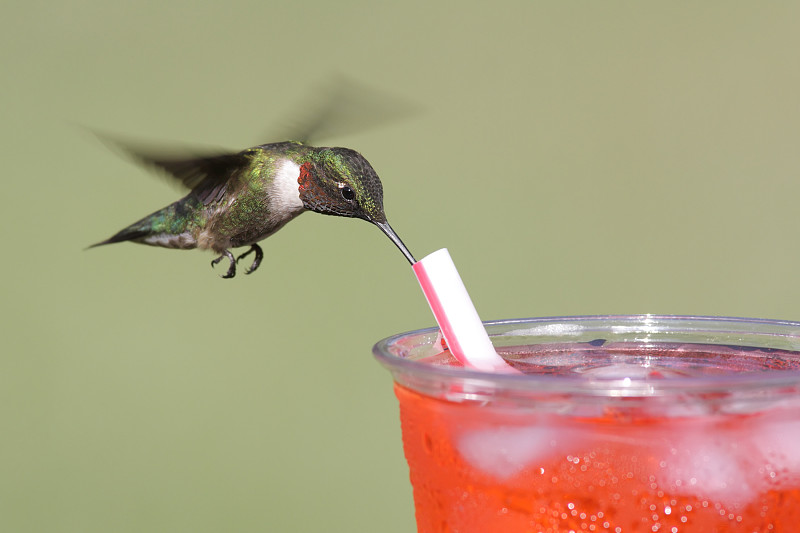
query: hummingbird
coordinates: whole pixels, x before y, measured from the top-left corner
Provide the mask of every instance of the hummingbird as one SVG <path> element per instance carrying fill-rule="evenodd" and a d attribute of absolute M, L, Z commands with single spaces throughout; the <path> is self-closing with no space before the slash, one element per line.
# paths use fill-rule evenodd
<path fill-rule="evenodd" d="M 239 152 L 221 153 L 188 158 L 165 155 L 151 155 L 129 148 L 125 149 L 141 163 L 164 172 L 189 191 L 186 196 L 126 227 L 107 239 L 90 247 L 126 241 L 177 249 L 208 249 L 219 255 L 211 261 L 212 268 L 224 259 L 228 259 L 228 268 L 221 278 L 234 278 L 237 262 L 252 253 L 255 257 L 244 273 L 249 275 L 258 268 L 265 254 L 258 243 L 276 232 L 293 219 L 307 211 L 328 215 L 357 218 L 373 223 L 395 244 L 411 264 L 415 263 L 414 257 L 389 224 L 384 211 L 382 183 L 370 163 L 357 151 L 340 147 L 314 147 L 298 140 L 258 145 Z M 231 248 L 250 247 L 235 258 Z"/>

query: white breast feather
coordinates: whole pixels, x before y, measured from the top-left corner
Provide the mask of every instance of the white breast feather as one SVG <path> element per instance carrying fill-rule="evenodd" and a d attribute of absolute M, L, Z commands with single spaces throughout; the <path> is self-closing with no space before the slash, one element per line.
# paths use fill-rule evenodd
<path fill-rule="evenodd" d="M 269 193 L 270 211 L 275 214 L 285 215 L 290 214 L 295 214 L 303 209 L 303 204 L 300 198 L 299 189 L 298 178 L 300 174 L 300 167 L 294 162 L 288 159 L 284 159 L 276 162 L 275 176 L 272 182 Z"/>

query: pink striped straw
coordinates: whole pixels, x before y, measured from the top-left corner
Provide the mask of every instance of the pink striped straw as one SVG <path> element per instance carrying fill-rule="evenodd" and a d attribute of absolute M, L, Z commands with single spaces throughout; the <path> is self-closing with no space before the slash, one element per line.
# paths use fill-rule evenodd
<path fill-rule="evenodd" d="M 466 368 L 484 371 L 514 373 L 519 372 L 506 363 L 496 352 L 481 321 L 446 247 L 432 253 L 412 265 L 413 269 L 451 353 Z"/>

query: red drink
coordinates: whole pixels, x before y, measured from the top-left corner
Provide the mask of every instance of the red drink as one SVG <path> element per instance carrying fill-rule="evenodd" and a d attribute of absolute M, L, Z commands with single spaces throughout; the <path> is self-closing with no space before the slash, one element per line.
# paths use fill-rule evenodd
<path fill-rule="evenodd" d="M 487 327 L 499 352 L 525 376 L 494 375 L 463 370 L 437 344 L 430 332 L 408 334 L 378 346 L 379 358 L 393 370 L 400 407 L 405 454 L 410 468 L 419 531 L 424 533 L 519 532 L 800 532 L 800 324 L 724 319 L 686 319 L 663 317 L 543 319 Z"/>

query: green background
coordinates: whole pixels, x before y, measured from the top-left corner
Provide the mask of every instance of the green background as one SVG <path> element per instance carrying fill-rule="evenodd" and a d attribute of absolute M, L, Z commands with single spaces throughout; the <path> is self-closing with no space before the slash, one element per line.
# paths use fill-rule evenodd
<path fill-rule="evenodd" d="M 117 2 L 79 1 L 6 3 L 0 23 L 3 170 L 0 392 L 0 532 L 41 532 L 414 531 L 413 510 L 390 377 L 370 356 L 374 341 L 397 332 L 433 325 L 431 316 L 406 261 L 379 231 L 365 222 L 306 214 L 264 243 L 266 258 L 257 274 L 221 281 L 208 265 L 212 255 L 123 244 L 87 251 L 83 248 L 179 197 L 179 191 L 107 150 L 81 128 L 85 126 L 138 138 L 241 148 L 268 141 L 263 134 L 334 74 L 341 74 L 425 108 L 409 119 L 325 140 L 362 151 L 383 178 L 389 220 L 417 256 L 448 246 L 483 319 L 570 314 L 643 313 L 716 314 L 800 320 L 800 217 L 795 206 L 800 195 L 800 4 L 789 2 L 404 2 L 400 8 L 360 2 Z"/>

